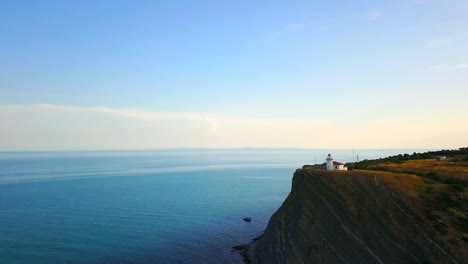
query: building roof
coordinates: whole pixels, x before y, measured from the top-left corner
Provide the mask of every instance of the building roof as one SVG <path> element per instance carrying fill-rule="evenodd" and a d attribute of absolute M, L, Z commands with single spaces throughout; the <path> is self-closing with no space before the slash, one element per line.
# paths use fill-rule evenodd
<path fill-rule="evenodd" d="M 333 161 L 333 165 L 344 165 L 344 163 L 338 162 L 337 161 Z"/>

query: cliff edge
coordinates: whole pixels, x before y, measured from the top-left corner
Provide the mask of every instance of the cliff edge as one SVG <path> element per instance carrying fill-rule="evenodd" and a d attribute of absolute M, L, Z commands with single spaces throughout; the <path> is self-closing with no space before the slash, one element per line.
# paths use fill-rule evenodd
<path fill-rule="evenodd" d="M 291 192 L 277 212 L 272 216 L 262 237 L 248 246 L 244 253 L 249 263 L 466 263 L 468 242 L 464 238 L 465 234 L 452 234 L 458 229 L 450 229 L 450 223 L 442 222 L 441 218 L 431 219 L 430 215 L 438 212 L 428 212 L 427 203 L 432 201 L 429 197 L 439 197 L 431 194 L 437 185 L 417 175 L 377 171 L 356 170 L 350 171 L 328 171 L 311 168 L 303 168 L 296 171 L 293 178 Z M 462 203 L 464 199 L 464 190 L 452 191 Z M 443 233 L 437 227 L 437 222 L 447 226 Z M 452 192 L 449 185 L 444 191 Z"/>

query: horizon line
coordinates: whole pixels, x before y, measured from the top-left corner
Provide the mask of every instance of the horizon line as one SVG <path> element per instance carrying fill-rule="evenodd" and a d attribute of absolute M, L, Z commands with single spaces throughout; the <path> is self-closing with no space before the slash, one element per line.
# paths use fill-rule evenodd
<path fill-rule="evenodd" d="M 222 147 L 218 148 L 214 147 L 184 147 L 182 148 L 145 148 L 127 149 L 123 148 L 109 149 L 45 149 L 41 150 L 35 149 L 2 150 L 0 150 L 0 153 L 15 152 L 94 152 L 119 151 L 123 152 L 132 151 L 143 151 L 141 152 L 150 151 L 204 151 L 227 150 L 292 150 L 317 151 L 346 150 L 352 151 L 361 150 L 419 150 L 423 151 L 440 150 L 456 150 L 461 147 L 455 148 L 395 148 L 308 148 L 286 147 L 283 148 L 279 147 L 231 147 L 233 148 L 226 147 Z"/>

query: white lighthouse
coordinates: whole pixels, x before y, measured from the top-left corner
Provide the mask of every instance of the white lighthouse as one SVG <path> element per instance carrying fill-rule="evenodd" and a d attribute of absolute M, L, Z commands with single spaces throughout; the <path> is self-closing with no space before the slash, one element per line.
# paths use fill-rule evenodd
<path fill-rule="evenodd" d="M 326 169 L 329 170 L 333 170 L 333 158 L 330 153 L 329 155 L 328 153 L 328 155 L 326 159 Z"/>
<path fill-rule="evenodd" d="M 340 162 L 334 161 L 332 155 L 330 154 L 329 153 L 326 159 L 326 170 L 347 170 L 347 168 L 345 164 Z"/>

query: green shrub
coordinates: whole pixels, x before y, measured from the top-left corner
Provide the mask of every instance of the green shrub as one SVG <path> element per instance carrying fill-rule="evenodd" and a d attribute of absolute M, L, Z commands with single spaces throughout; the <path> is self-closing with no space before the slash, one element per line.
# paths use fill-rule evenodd
<path fill-rule="evenodd" d="M 451 184 L 451 186 L 450 184 L 451 188 L 459 192 L 464 192 L 465 189 L 464 186 L 463 186 L 459 184 Z"/>
<path fill-rule="evenodd" d="M 462 239 L 463 240 L 468 243 L 468 234 L 463 234 Z"/>
<path fill-rule="evenodd" d="M 457 218 L 466 218 L 466 215 L 460 210 L 456 208 L 450 208 L 446 210 L 451 213 L 451 214 Z"/>

